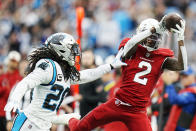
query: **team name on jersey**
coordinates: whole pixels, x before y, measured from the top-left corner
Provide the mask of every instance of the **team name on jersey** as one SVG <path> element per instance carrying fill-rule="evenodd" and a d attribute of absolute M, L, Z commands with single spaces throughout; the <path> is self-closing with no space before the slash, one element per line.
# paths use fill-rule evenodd
<path fill-rule="evenodd" d="M 151 62 L 154 62 L 154 60 L 150 60 L 142 57 L 140 57 L 140 59 Z"/>

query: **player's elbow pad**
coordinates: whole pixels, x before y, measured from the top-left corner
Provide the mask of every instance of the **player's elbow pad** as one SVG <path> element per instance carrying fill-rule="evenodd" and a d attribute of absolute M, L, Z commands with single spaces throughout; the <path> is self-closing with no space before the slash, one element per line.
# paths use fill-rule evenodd
<path fill-rule="evenodd" d="M 124 48 L 124 51 L 123 56 L 124 56 L 128 53 L 130 49 L 131 49 L 138 43 L 134 42 L 132 39 L 128 41 Z"/>

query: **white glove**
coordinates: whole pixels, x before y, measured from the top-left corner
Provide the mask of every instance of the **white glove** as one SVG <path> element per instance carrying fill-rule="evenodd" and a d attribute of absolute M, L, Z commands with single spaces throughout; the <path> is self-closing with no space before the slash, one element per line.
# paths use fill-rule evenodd
<path fill-rule="evenodd" d="M 177 41 L 179 41 L 184 40 L 184 36 L 185 26 L 185 20 L 181 20 L 180 23 L 181 21 L 181 28 L 180 25 L 176 24 L 177 29 L 171 28 L 172 31 L 177 34 Z"/>
<path fill-rule="evenodd" d="M 17 108 L 18 110 L 19 108 L 20 103 L 17 101 L 11 101 L 7 103 L 4 109 L 5 110 L 3 111 L 10 112 L 13 110 L 13 112 L 16 112 Z"/>
<path fill-rule="evenodd" d="M 161 20 L 157 26 L 155 26 L 156 32 L 157 33 L 162 35 L 166 30 L 165 24 L 165 20 L 164 20 L 166 16 L 166 14 Z"/>
<path fill-rule="evenodd" d="M 120 68 L 122 66 L 126 66 L 128 65 L 120 60 L 123 53 L 124 53 L 123 48 L 121 48 L 116 56 L 114 60 L 110 65 L 113 67 L 111 68 Z"/>
<path fill-rule="evenodd" d="M 71 113 L 69 114 L 65 114 L 55 115 L 52 120 L 51 122 L 54 124 L 64 124 L 68 125 L 69 124 L 69 120 L 73 118 L 78 119 L 78 120 L 82 117 L 77 113 Z"/>

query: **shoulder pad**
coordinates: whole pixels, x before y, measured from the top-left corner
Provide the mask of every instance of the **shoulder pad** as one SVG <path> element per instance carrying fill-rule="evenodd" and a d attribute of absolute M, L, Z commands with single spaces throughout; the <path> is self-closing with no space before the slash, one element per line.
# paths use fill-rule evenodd
<path fill-rule="evenodd" d="M 131 39 L 127 37 L 128 38 L 124 38 L 121 42 L 118 49 L 119 50 L 123 47 L 124 47 L 126 43 Z"/>
<path fill-rule="evenodd" d="M 50 62 L 46 59 L 42 59 L 38 61 L 36 65 L 37 68 L 42 68 L 40 69 L 45 70 L 50 67 Z"/>
<path fill-rule="evenodd" d="M 42 59 L 38 61 L 36 65 L 36 68 L 39 68 L 43 71 L 48 74 L 48 78 L 47 79 L 51 82 L 44 84 L 40 84 L 44 86 L 55 84 L 53 83 L 56 81 L 57 71 L 56 66 L 54 61 L 50 59 Z"/>
<path fill-rule="evenodd" d="M 168 57 L 173 57 L 174 56 L 174 52 L 170 49 L 164 48 L 160 48 L 156 50 L 155 49 L 154 53 L 157 54 Z"/>
<path fill-rule="evenodd" d="M 43 62 L 37 66 L 39 67 L 37 68 L 40 68 L 44 70 L 49 66 L 49 63 L 45 62 Z"/>

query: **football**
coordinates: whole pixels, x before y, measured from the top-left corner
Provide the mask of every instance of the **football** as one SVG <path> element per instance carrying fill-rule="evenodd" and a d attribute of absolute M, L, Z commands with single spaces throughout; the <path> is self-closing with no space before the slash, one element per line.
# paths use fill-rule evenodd
<path fill-rule="evenodd" d="M 169 14 L 164 18 L 165 24 L 166 29 L 171 32 L 171 28 L 177 29 L 176 24 L 180 25 L 181 27 L 181 23 L 180 22 L 182 19 L 180 15 L 176 13 L 171 13 Z"/>

